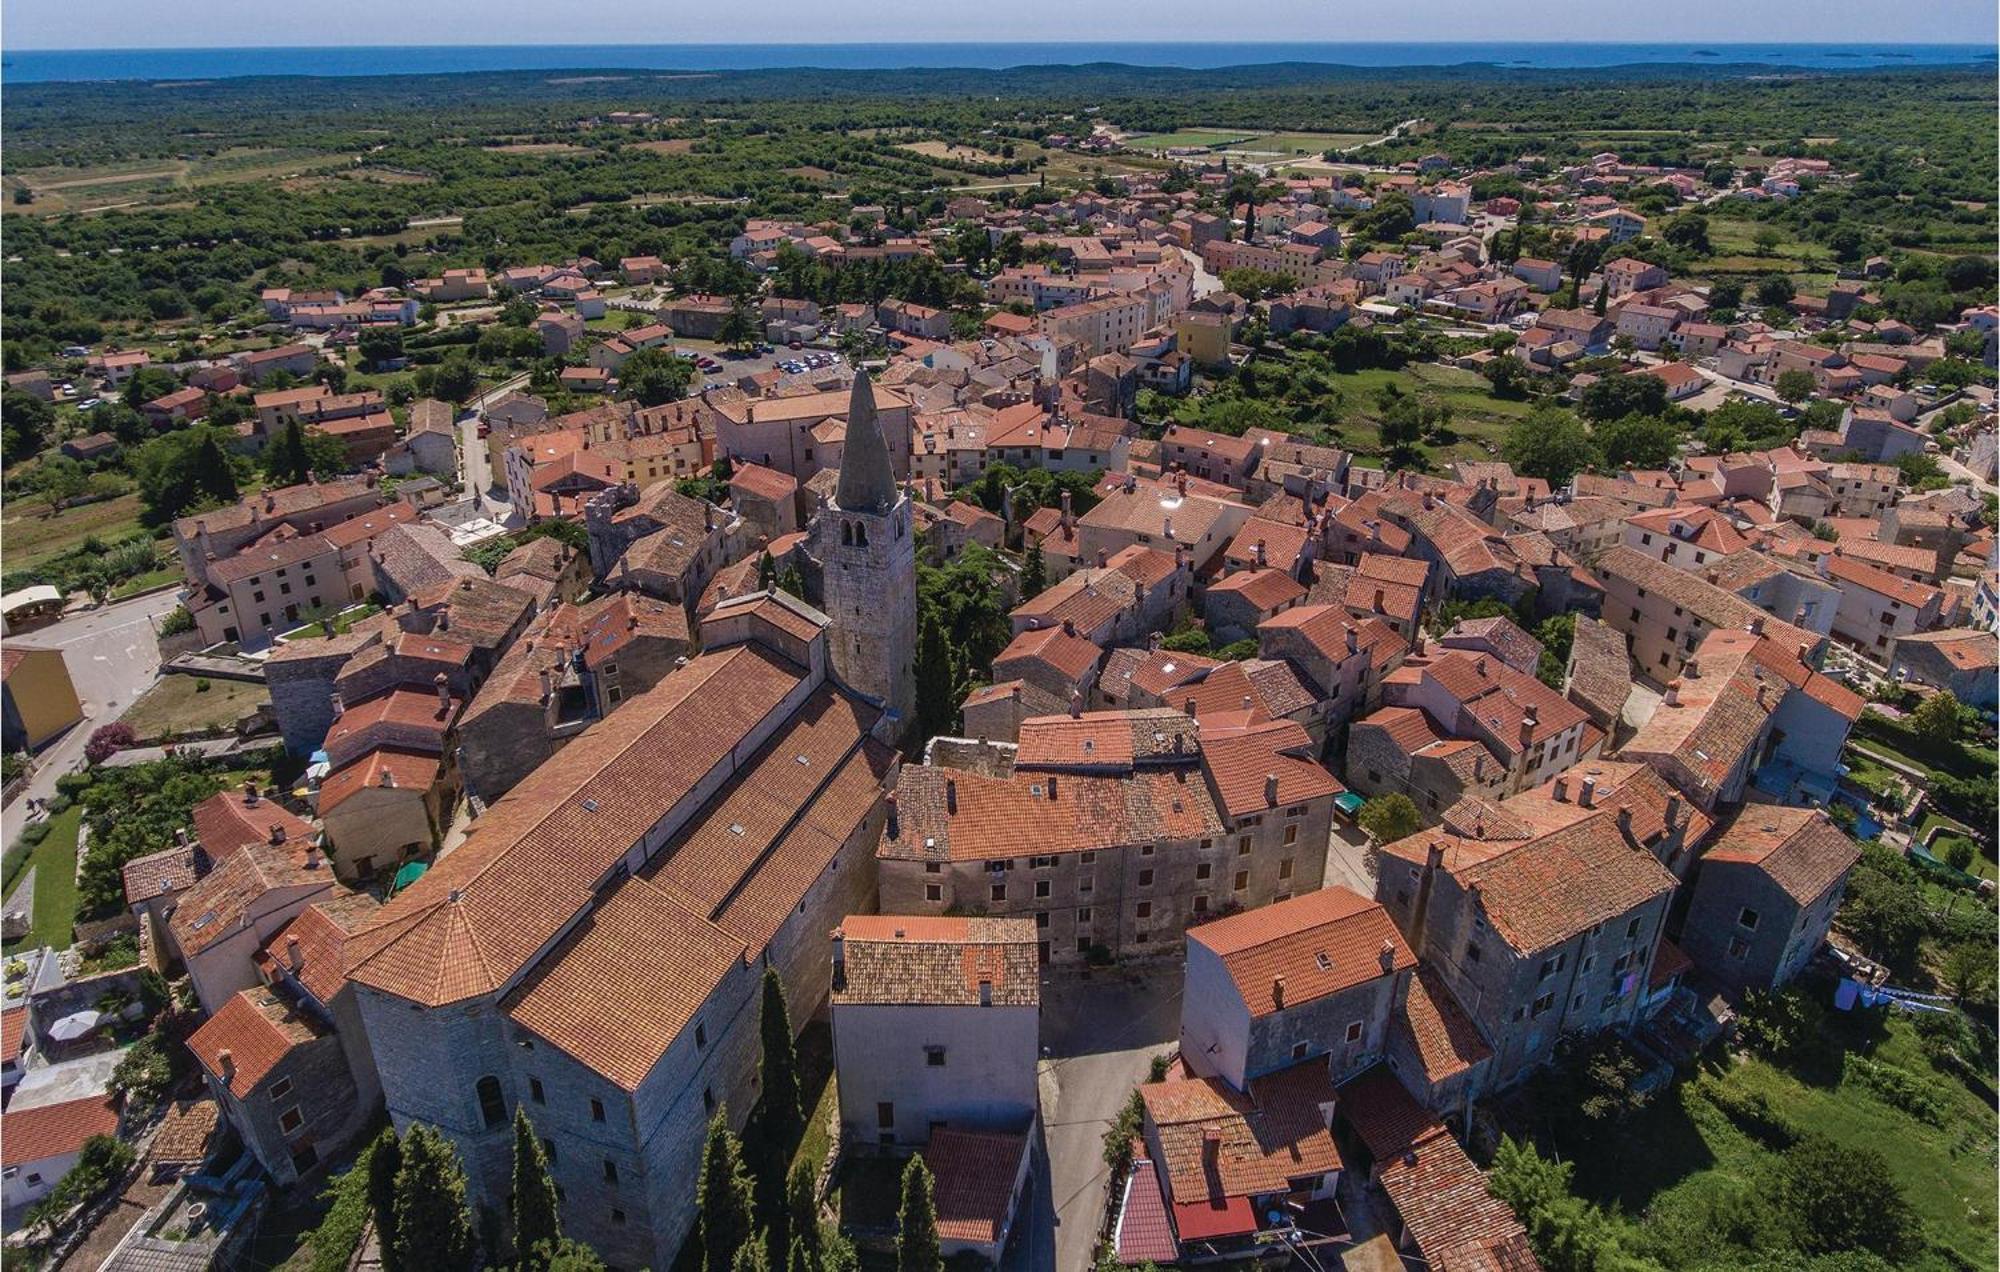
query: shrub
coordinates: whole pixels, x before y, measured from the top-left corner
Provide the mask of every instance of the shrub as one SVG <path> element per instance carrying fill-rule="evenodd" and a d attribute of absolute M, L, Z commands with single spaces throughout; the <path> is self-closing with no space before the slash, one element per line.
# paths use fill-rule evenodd
<path fill-rule="evenodd" d="M 85 1141 L 76 1163 L 48 1196 L 29 1210 L 26 1220 L 29 1225 L 56 1221 L 77 1207 L 86 1205 L 123 1178 L 136 1159 L 135 1149 L 110 1136 L 96 1134 Z"/>
<path fill-rule="evenodd" d="M 1932 1126 L 1942 1126 L 1949 1115 L 1949 1107 L 1933 1086 L 1917 1075 L 1897 1066 L 1856 1056 L 1846 1058 L 1846 1073 L 1883 1102 Z"/>
<path fill-rule="evenodd" d="M 86 744 L 85 755 L 87 762 L 93 765 L 101 764 L 119 751 L 132 747 L 137 743 L 137 735 L 130 725 L 120 721 L 101 726 L 92 732 Z"/>

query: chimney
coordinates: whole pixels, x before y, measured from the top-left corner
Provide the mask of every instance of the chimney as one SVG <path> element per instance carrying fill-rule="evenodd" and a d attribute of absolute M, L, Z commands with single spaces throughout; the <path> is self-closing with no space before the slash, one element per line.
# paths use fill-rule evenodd
<path fill-rule="evenodd" d="M 1580 807 L 1589 808 L 1594 807 L 1594 801 L 1596 782 L 1596 776 L 1587 773 L 1582 779 L 1579 790 L 1578 803 Z"/>
<path fill-rule="evenodd" d="M 1568 802 L 1568 777 L 1559 775 L 1554 781 L 1552 789 L 1553 800 L 1558 803 Z"/>
<path fill-rule="evenodd" d="M 1267 548 L 1265 539 L 1260 538 L 1255 541 L 1254 550 L 1254 558 L 1256 566 L 1263 569 L 1267 564 Z"/>
<path fill-rule="evenodd" d="M 1662 705 L 1668 707 L 1677 707 L 1681 706 L 1679 698 L 1680 682 L 1678 677 L 1667 684 L 1662 700 Z"/>
<path fill-rule="evenodd" d="M 254 806 L 259 802 L 259 791 L 257 783 L 253 780 L 246 780 L 243 784 L 244 804 Z"/>
<path fill-rule="evenodd" d="M 1378 959 L 1384 973 L 1393 973 L 1396 957 L 1396 949 L 1393 939 L 1385 938 L 1378 953 Z"/>
<path fill-rule="evenodd" d="M 329 701 L 333 719 L 338 720 L 343 716 L 345 708 L 343 695 L 336 691 L 330 695 Z"/>
<path fill-rule="evenodd" d="M 1060 497 L 1061 505 L 1060 526 L 1066 532 L 1072 529 L 1074 524 L 1071 495 L 1069 491 L 1063 490 Z"/>
<path fill-rule="evenodd" d="M 224 1048 L 217 1053 L 217 1063 L 225 1083 L 232 1083 L 236 1072 L 236 1066 L 233 1053 L 230 1049 Z"/>
<path fill-rule="evenodd" d="M 1083 699 L 1079 690 L 1072 689 L 1069 705 L 1069 713 L 1072 719 L 1080 719 L 1082 713 Z"/>
<path fill-rule="evenodd" d="M 1685 679 L 1698 679 L 1700 674 L 1698 658 L 1690 657 L 1685 664 L 1682 674 Z"/>
<path fill-rule="evenodd" d="M 1149 634 L 1147 638 L 1147 648 L 1149 652 L 1156 652 L 1160 649 L 1163 638 L 1162 634 L 1156 631 Z"/>
<path fill-rule="evenodd" d="M 1767 706 L 1768 685 L 1760 681 L 1757 685 L 1756 691 L 1757 701 L 1760 708 Z"/>
<path fill-rule="evenodd" d="M 1749 624 L 1749 630 L 1751 634 L 1759 636 L 1763 635 L 1765 628 L 1765 619 L 1761 614 L 1752 618 Z"/>
<path fill-rule="evenodd" d="M 890 791 L 885 795 L 886 827 L 887 838 L 894 840 L 900 837 L 900 831 L 897 798 L 895 791 Z"/>
<path fill-rule="evenodd" d="M 832 988 L 836 991 L 844 989 L 846 982 L 844 933 L 841 928 L 836 927 L 831 934 L 832 956 Z"/>
<path fill-rule="evenodd" d="M 1483 678 L 1487 675 L 1487 666 L 1485 657 L 1482 655 L 1475 660 L 1475 670 L 1478 675 Z"/>
<path fill-rule="evenodd" d="M 1278 802 L 1279 796 L 1279 779 L 1277 774 L 1268 772 L 1265 776 L 1264 791 L 1267 805 L 1275 806 Z"/>
<path fill-rule="evenodd" d="M 1063 621 L 1063 631 L 1066 636 L 1076 636 L 1076 629 L 1074 620 L 1066 617 Z"/>
<path fill-rule="evenodd" d="M 947 816 L 955 816 L 957 809 L 957 799 L 955 778 L 947 777 L 945 785 Z"/>
<path fill-rule="evenodd" d="M 1190 696 L 1185 700 L 1184 708 L 1187 715 L 1192 718 L 1196 716 L 1197 712 L 1197 705 L 1194 697 Z"/>
<path fill-rule="evenodd" d="M 177 846 L 185 847 L 190 846 L 191 841 L 188 831 L 185 827 L 180 827 L 175 829 L 174 834 L 175 841 Z"/>
<path fill-rule="evenodd" d="M 434 677 L 434 684 L 441 711 L 448 712 L 451 704 L 451 696 L 447 676 L 441 672 Z"/>
<path fill-rule="evenodd" d="M 1372 608 L 1375 613 L 1383 613 L 1385 609 L 1385 594 L 1382 589 L 1378 588 L 1374 590 Z"/>
<path fill-rule="evenodd" d="M 1670 830 L 1675 828 L 1680 818 L 1682 801 L 1678 795 L 1670 795 L 1666 798 L 1663 817 L 1666 827 Z"/>
<path fill-rule="evenodd" d="M 992 1006 L 993 984 L 990 978 L 981 978 L 978 983 L 980 1004 L 983 1008 Z"/>
<path fill-rule="evenodd" d="M 1620 833 L 1629 840 L 1633 839 L 1632 824 L 1632 814 L 1629 806 L 1619 808 L 1617 812 L 1617 823 Z"/>
<path fill-rule="evenodd" d="M 387 789 L 394 789 L 395 783 L 393 772 L 385 768 L 381 773 L 380 778 L 380 787 Z"/>
<path fill-rule="evenodd" d="M 281 823 L 274 823 L 269 827 L 268 836 L 269 843 L 275 846 L 285 844 L 287 837 L 287 831 Z"/>
<path fill-rule="evenodd" d="M 1358 631 L 1351 625 L 1345 629 L 1345 639 L 1347 651 L 1350 655 L 1358 652 Z"/>
<path fill-rule="evenodd" d="M 434 629 L 441 632 L 449 630 L 450 618 L 450 610 L 441 610 L 437 613 Z"/>
<path fill-rule="evenodd" d="M 300 942 L 295 935 L 287 936 L 286 944 L 287 961 L 292 971 L 296 974 L 302 970 L 304 961 Z"/>
<path fill-rule="evenodd" d="M 1108 561 L 1108 554 L 1105 549 L 1101 548 L 1096 551 L 1095 561 L 1098 568 L 1106 568 Z"/>
<path fill-rule="evenodd" d="M 1173 524 L 1171 516 L 1163 519 L 1163 536 L 1170 540 L 1174 538 Z"/>
<path fill-rule="evenodd" d="M 1271 990 L 1271 995 L 1275 1009 L 1282 1010 L 1285 1006 L 1285 985 L 1286 981 L 1284 976 L 1278 975 L 1273 978 Z"/>

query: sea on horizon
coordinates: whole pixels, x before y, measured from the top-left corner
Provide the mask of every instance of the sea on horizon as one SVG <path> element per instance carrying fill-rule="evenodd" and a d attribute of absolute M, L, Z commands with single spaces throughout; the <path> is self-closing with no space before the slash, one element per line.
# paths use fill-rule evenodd
<path fill-rule="evenodd" d="M 1147 43 L 1138 42 L 581 45 L 500 45 L 8 50 L 0 64 L 0 81 L 19 84 L 73 81 L 210 79 L 251 76 L 365 76 L 537 70 L 726 71 L 784 68 L 875 70 L 922 68 L 995 69 L 1101 63 L 1198 69 L 1285 62 L 1378 68 L 1482 64 L 1511 69 L 1579 69 L 1650 63 L 1724 66 L 1752 64 L 1794 69 L 1838 70 L 1966 64 L 1996 59 L 1993 46 L 1958 44 L 1615 43 L 1497 42 Z"/>

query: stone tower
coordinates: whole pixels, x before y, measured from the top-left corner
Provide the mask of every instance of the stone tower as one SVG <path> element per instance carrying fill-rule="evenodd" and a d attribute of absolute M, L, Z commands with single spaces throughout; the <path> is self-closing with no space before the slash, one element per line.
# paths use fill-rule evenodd
<path fill-rule="evenodd" d="M 870 380 L 865 370 L 856 376 L 849 407 L 845 444 L 834 498 L 814 517 L 814 555 L 822 566 L 823 608 L 831 621 L 829 644 L 834 675 L 845 687 L 896 710 L 906 723 L 913 714 L 917 610 L 915 550 L 911 501 L 897 486 L 887 445 L 879 424 Z"/>

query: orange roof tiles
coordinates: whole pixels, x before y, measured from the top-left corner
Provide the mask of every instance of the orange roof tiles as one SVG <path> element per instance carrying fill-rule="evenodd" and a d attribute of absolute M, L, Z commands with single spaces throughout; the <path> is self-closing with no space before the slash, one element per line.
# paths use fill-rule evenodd
<path fill-rule="evenodd" d="M 234 1074 L 226 1077 L 228 1089 L 239 1098 L 248 1096 L 293 1048 L 327 1035 L 325 1029 L 309 1016 L 266 987 L 237 992 L 190 1036 L 186 1045 L 200 1063 L 219 1080 L 232 1071 L 222 1060 L 227 1055 Z"/>
<path fill-rule="evenodd" d="M 1172 1202 L 1177 1207 L 1288 1190 L 1291 1178 L 1341 1169 L 1341 1156 L 1318 1110 L 1334 1096 L 1323 1066 L 1300 1065 L 1252 1085 L 1269 1098 L 1270 1105 L 1230 1089 L 1221 1079 L 1186 1078 L 1142 1085 L 1139 1091 L 1157 1135 Z"/>
<path fill-rule="evenodd" d="M 5 1136 L 0 1138 L 0 1163 L 10 1170 L 74 1153 L 90 1138 L 97 1135 L 115 1135 L 119 1125 L 119 1098 L 114 1092 L 28 1108 L 10 1109 L 5 1116 Z"/>
<path fill-rule="evenodd" d="M 1421 1062 L 1425 1079 L 1434 1084 L 1451 1078 L 1489 1059 L 1494 1054 L 1443 978 L 1429 968 L 1420 964 L 1411 980 L 1403 1009 L 1392 1018 L 1391 1028 L 1405 1038 Z"/>
<path fill-rule="evenodd" d="M 941 1127 L 933 1131 L 921 1154 L 934 1178 L 935 1227 L 940 1238 L 989 1244 L 998 1242 L 1012 1217 L 1015 1182 L 1029 1145 L 1027 1133 L 1007 1133 Z"/>
<path fill-rule="evenodd" d="M 947 916 L 855 916 L 847 917 L 835 934 L 842 950 L 842 977 L 832 991 L 835 1004 L 917 1004 L 937 1006 L 981 1006 L 982 983 L 994 1006 L 1032 1006 L 1039 1002 L 1037 931 L 1032 919 Z"/>
<path fill-rule="evenodd" d="M 1215 920 L 1188 931 L 1188 941 L 1214 952 L 1221 960 L 1253 1018 L 1312 1002 L 1382 976 L 1397 974 L 1416 966 L 1416 959 L 1382 905 L 1337 884 L 1326 889 Z"/>
<path fill-rule="evenodd" d="M 1844 876 L 1860 858 L 1860 848 L 1819 809 L 1753 805 L 1742 810 L 1703 857 L 1703 861 L 1758 866 L 1801 907 L 1812 904 Z"/>

